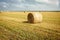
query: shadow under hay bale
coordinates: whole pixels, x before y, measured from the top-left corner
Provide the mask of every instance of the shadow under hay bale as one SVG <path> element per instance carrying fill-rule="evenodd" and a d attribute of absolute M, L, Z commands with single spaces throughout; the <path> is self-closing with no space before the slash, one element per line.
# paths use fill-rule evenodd
<path fill-rule="evenodd" d="M 28 13 L 27 19 L 28 21 L 28 23 L 38 23 L 42 22 L 42 15 L 39 13 Z"/>
<path fill-rule="evenodd" d="M 23 21 L 23 23 L 28 23 L 28 21 Z"/>

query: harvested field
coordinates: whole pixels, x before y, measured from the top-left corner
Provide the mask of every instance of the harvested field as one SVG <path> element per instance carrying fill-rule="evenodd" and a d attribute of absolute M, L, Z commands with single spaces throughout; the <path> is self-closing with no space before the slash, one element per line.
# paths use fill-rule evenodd
<path fill-rule="evenodd" d="M 27 14 L 30 12 L 3 12 L 1 13 L 0 14 L 0 40 L 60 40 L 60 12 L 40 12 L 43 16 L 43 21 L 40 23 L 33 24 L 25 22 L 26 20 L 27 22 Z"/>

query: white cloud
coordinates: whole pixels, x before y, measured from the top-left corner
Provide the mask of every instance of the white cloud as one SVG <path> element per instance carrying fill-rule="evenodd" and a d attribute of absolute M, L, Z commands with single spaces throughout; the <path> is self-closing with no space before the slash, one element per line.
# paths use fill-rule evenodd
<path fill-rule="evenodd" d="M 6 10 L 23 10 L 24 11 L 24 10 L 59 10 L 57 9 L 58 7 L 57 6 L 58 6 L 58 1 L 57 0 L 54 1 L 54 0 L 37 0 L 35 1 L 36 3 L 34 4 L 33 3 L 30 4 L 29 2 L 27 2 L 26 0 L 10 0 L 10 2 L 0 2 L 0 11 L 3 8 L 4 11 L 6 9 Z M 22 1 L 26 1 L 26 2 L 22 2 Z M 43 3 L 43 4 L 41 4 L 39 2 Z M 34 2 L 34 1 L 33 2 Z M 26 2 L 27 2 L 27 3 Z M 49 5 L 48 5 L 49 4 Z"/>
<path fill-rule="evenodd" d="M 1 7 L 5 8 L 8 6 L 4 5 Z"/>
<path fill-rule="evenodd" d="M 37 0 L 35 1 L 45 3 L 55 6 L 53 5 L 58 6 L 59 5 L 59 1 L 57 0 Z"/>
<path fill-rule="evenodd" d="M 49 0 L 49 3 L 55 5 L 59 6 L 59 1 L 57 0 Z"/>
<path fill-rule="evenodd" d="M 50 1 L 46 0 L 35 0 L 38 2 L 44 2 L 48 3 Z"/>
<path fill-rule="evenodd" d="M 0 6 L 1 4 L 4 5 L 9 5 L 5 2 L 0 2 Z"/>
<path fill-rule="evenodd" d="M 8 5 L 8 3 L 4 2 L 0 2 L 0 6 L 4 8 L 6 8 Z"/>
<path fill-rule="evenodd" d="M 32 5 L 27 4 L 26 7 L 27 5 L 26 9 L 28 10 L 32 10 L 30 11 L 34 10 L 36 11 L 40 10 L 38 11 L 42 10 L 40 11 L 45 11 L 48 10 L 46 11 L 52 10 L 50 11 L 54 10 L 58 10 L 59 9 L 55 6 L 52 6 L 39 4 L 30 4 Z"/>
<path fill-rule="evenodd" d="M 12 4 L 14 7 L 19 8 L 24 8 L 24 4 Z"/>
<path fill-rule="evenodd" d="M 21 2 L 26 0 L 10 0 L 13 2 Z"/>
<path fill-rule="evenodd" d="M 20 2 L 25 1 L 23 0 L 16 0 Z"/>

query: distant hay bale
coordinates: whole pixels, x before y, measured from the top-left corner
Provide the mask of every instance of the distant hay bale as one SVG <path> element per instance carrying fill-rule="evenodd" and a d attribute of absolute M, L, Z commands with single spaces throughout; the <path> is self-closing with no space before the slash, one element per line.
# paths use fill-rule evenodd
<path fill-rule="evenodd" d="M 2 13 L 1 10 L 0 13 Z"/>
<path fill-rule="evenodd" d="M 37 23 L 42 22 L 42 14 L 36 12 L 34 13 L 28 13 L 28 14 L 27 18 L 29 23 Z"/>
<path fill-rule="evenodd" d="M 25 14 L 25 11 L 24 12 Z"/>

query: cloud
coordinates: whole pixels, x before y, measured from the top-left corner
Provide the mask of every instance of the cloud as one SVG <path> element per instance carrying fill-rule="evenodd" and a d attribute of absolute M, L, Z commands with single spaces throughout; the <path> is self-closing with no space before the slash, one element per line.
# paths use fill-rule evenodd
<path fill-rule="evenodd" d="M 56 7 L 51 6 L 47 5 L 37 4 L 30 4 L 32 5 L 26 4 L 25 6 L 24 4 L 24 9 L 30 11 L 28 10 L 33 11 L 34 10 L 35 11 L 39 11 L 37 10 L 44 11 L 49 10 L 47 11 L 52 10 L 58 10 L 58 8 Z M 22 7 L 22 9 L 23 9 L 23 8 Z"/>
<path fill-rule="evenodd" d="M 57 0 L 53 1 L 55 0 L 51 1 L 53 0 L 7 0 L 3 1 L 0 1 L 0 10 L 8 10 L 8 11 L 12 10 L 10 11 L 14 10 L 12 11 L 17 10 L 23 11 L 21 10 L 25 11 L 24 10 L 30 11 L 28 10 L 32 11 L 37 10 L 42 10 L 40 11 L 44 10 L 48 10 L 46 11 L 51 10 L 60 10 L 60 7 L 57 6 L 58 2 Z"/>
<path fill-rule="evenodd" d="M 44 2 L 48 3 L 50 1 L 46 0 L 35 0 L 38 2 Z"/>
<path fill-rule="evenodd" d="M 59 1 L 57 0 L 49 0 L 49 3 L 55 5 L 59 6 Z"/>
<path fill-rule="evenodd" d="M 10 0 L 12 2 L 16 2 L 14 3 L 25 1 L 23 0 Z"/>
<path fill-rule="evenodd" d="M 59 5 L 59 1 L 57 0 L 36 0 L 36 2 L 41 2 L 47 4 L 58 6 Z"/>
<path fill-rule="evenodd" d="M 5 2 L 0 2 L 0 8 L 7 8 L 8 4 Z"/>
<path fill-rule="evenodd" d="M 5 2 L 0 2 L 0 10 L 7 10 L 8 6 L 9 5 Z"/>

